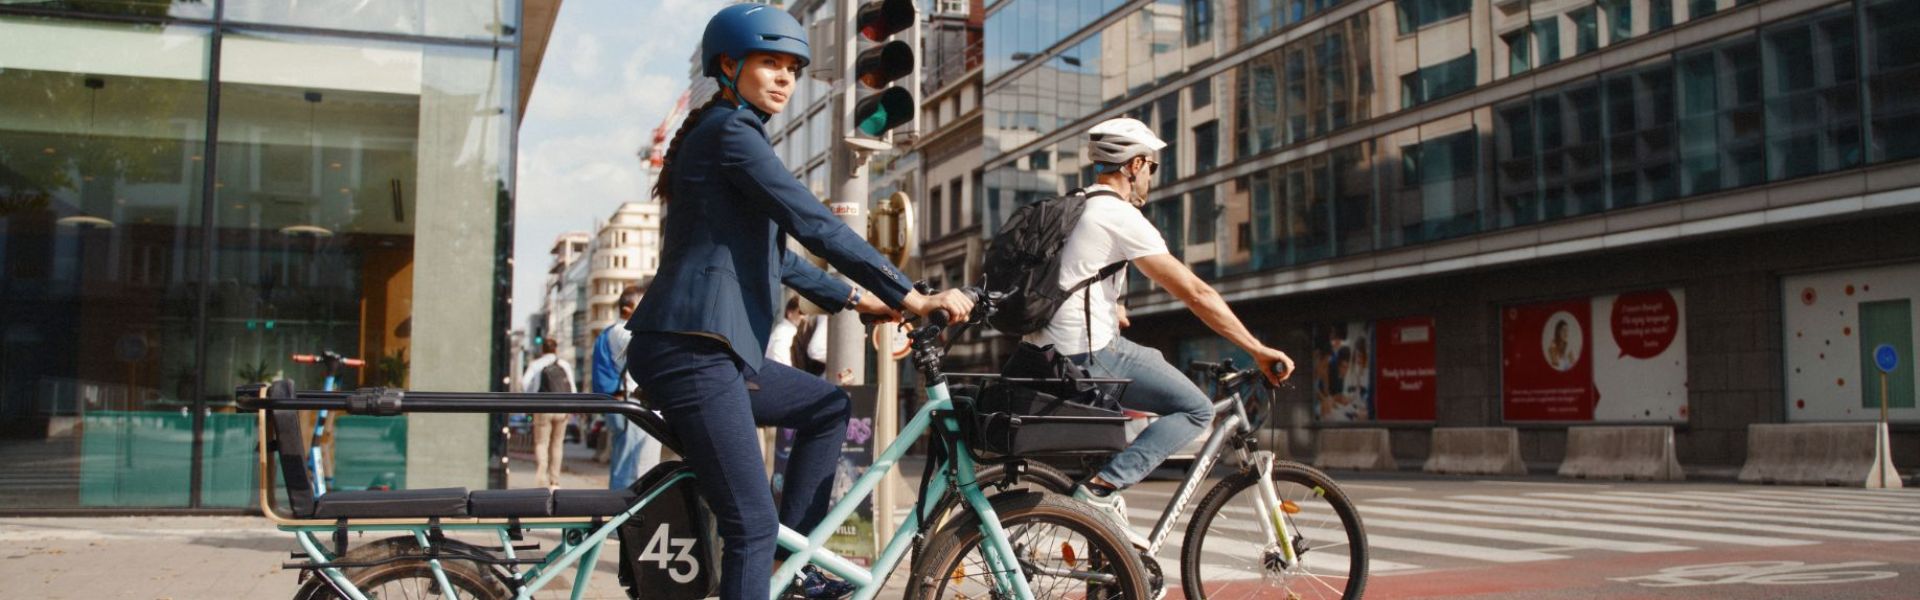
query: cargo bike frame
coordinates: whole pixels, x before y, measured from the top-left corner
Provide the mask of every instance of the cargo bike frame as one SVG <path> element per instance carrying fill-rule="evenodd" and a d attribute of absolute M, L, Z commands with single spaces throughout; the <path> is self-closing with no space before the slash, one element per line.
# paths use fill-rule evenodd
<path fill-rule="evenodd" d="M 574 574 L 570 598 L 581 599 L 606 540 L 663 497 L 677 491 L 691 499 L 693 472 L 681 462 L 663 463 L 627 490 L 481 490 L 468 494 L 465 489 L 313 492 L 298 434 L 297 410 L 334 410 L 351 414 L 390 416 L 414 413 L 604 413 L 621 415 L 676 451 L 679 443 L 661 418 L 639 404 L 595 394 L 459 393 L 372 389 L 349 392 L 295 391 L 292 381 L 244 386 L 235 391 L 241 407 L 258 410 L 262 450 L 258 463 L 262 512 L 282 530 L 293 534 L 301 549 L 285 567 L 302 571 L 303 586 L 295 598 L 369 598 L 361 586 L 400 572 L 445 597 L 489 597 L 529 599 L 571 568 Z M 1060 511 L 1064 498 L 1046 494 L 1055 509 L 1048 518 L 1089 536 L 1087 555 L 1111 557 L 1099 565 L 1063 546 L 1067 563 L 1103 572 L 1040 565 L 1033 555 L 1051 548 L 1020 548 L 1019 531 L 1008 533 L 1037 502 L 1020 494 L 988 495 L 982 488 L 996 483 L 977 478 L 975 456 L 940 369 L 946 323 L 937 315 L 911 334 L 914 360 L 925 379 L 927 400 L 811 533 L 780 527 L 777 542 L 791 554 L 773 576 L 772 597 L 778 599 L 803 566 L 813 564 L 857 586 L 855 600 L 873 599 L 909 550 L 975 534 L 995 598 L 1036 599 L 1028 583 L 1038 573 L 1083 582 L 1075 594 L 1117 589 L 1107 597 L 1144 599 L 1145 571 L 1115 528 L 1089 509 Z M 940 505 L 954 492 L 971 517 L 945 520 L 931 539 L 918 509 L 903 521 L 869 569 L 826 548 L 826 543 L 917 440 L 931 433 L 944 452 L 923 482 L 918 507 Z M 641 563 L 654 562 L 672 583 L 708 583 L 718 564 L 710 530 L 696 520 L 688 530 L 673 531 L 663 522 L 649 540 L 622 539 L 623 555 L 642 545 Z M 561 542 L 542 556 L 529 556 L 538 544 L 518 544 L 526 531 L 558 531 Z M 917 565 L 909 596 L 922 596 L 927 588 L 944 588 L 947 570 L 925 572 Z M 272 469 L 277 455 L 288 492 L 289 515 L 275 509 Z M 395 532 L 403 535 L 349 548 L 350 533 Z M 484 546 L 446 536 L 447 532 L 489 533 L 499 546 Z M 993 303 L 983 298 L 974 316 L 955 328 L 982 321 Z M 636 585 L 628 595 L 643 597 Z"/>

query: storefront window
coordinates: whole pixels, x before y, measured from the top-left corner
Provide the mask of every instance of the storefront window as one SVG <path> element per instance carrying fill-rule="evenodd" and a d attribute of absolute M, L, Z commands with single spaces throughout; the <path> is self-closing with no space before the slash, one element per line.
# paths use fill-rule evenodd
<path fill-rule="evenodd" d="M 194 319 L 201 283 L 199 230 L 205 148 L 208 31 L 198 27 L 83 23 L 49 19 L 0 17 L 0 459 L 0 509 L 51 507 L 183 507 L 189 505 L 195 403 L 231 387 L 217 369 L 206 372 L 218 382 L 201 385 Z M 244 476 L 246 464 L 222 466 Z"/>
<path fill-rule="evenodd" d="M 284 0 L 223 0 L 227 3 L 225 18 L 235 21 L 440 37 L 491 39 L 512 38 L 516 33 L 519 0 L 419 0 L 409 1 L 311 0 L 288 2 Z"/>

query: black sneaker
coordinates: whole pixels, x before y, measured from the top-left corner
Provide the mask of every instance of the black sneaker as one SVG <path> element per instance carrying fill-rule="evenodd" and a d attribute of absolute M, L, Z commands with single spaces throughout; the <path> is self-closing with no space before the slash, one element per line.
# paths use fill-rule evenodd
<path fill-rule="evenodd" d="M 837 600 L 847 597 L 857 589 L 855 585 L 832 576 L 810 565 L 804 567 L 789 590 L 786 598 L 812 600 Z"/>

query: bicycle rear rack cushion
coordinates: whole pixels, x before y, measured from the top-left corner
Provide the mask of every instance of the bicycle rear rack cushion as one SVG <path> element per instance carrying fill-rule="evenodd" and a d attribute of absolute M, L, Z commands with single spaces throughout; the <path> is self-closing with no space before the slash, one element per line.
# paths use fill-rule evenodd
<path fill-rule="evenodd" d="M 472 517 L 483 518 L 544 517 L 551 516 L 553 503 L 551 491 L 543 488 L 532 489 L 476 490 L 469 495 L 468 510 Z"/>
<path fill-rule="evenodd" d="M 639 498 L 632 489 L 610 490 L 578 490 L 562 489 L 553 491 L 553 517 L 606 517 L 616 515 L 628 509 Z"/>
<path fill-rule="evenodd" d="M 315 499 L 315 517 L 332 519 L 361 518 L 467 517 L 468 491 L 465 487 L 427 489 L 348 491 L 331 491 Z"/>

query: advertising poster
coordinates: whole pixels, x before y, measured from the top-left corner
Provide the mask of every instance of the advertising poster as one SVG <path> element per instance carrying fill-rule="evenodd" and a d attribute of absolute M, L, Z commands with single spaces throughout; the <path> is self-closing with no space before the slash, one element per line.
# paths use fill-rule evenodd
<path fill-rule="evenodd" d="M 1315 416 L 1322 422 L 1403 421 L 1432 421 L 1435 414 L 1436 382 L 1434 322 L 1430 315 L 1373 321 L 1347 321 L 1315 324 L 1312 328 L 1313 350 L 1310 363 L 1302 367 L 1312 378 L 1316 401 Z"/>
<path fill-rule="evenodd" d="M 1674 288 L 1511 306 L 1501 311 L 1503 412 L 1507 421 L 1621 422 L 1626 421 L 1684 422 L 1687 414 L 1687 377 L 1683 290 Z"/>
<path fill-rule="evenodd" d="M 1916 408 L 1915 338 L 1920 336 L 1920 311 L 1920 264 L 1909 264 L 1785 277 L 1782 281 L 1782 332 L 1785 361 L 1787 416 L 1791 421 L 1878 421 L 1884 391 L 1890 422 L 1920 422 L 1920 409 Z M 1886 345 L 1896 359 L 1893 371 L 1883 374 L 1873 359 L 1874 350 Z"/>
<path fill-rule="evenodd" d="M 1376 353 L 1376 383 L 1373 387 L 1376 404 L 1376 419 L 1384 421 L 1431 421 L 1435 419 L 1437 394 L 1436 349 L 1433 317 L 1409 317 L 1375 321 L 1372 328 L 1379 343 Z"/>
<path fill-rule="evenodd" d="M 856 480 L 866 472 L 876 454 L 873 425 L 876 411 L 877 387 L 869 386 L 844 387 L 851 397 L 853 411 L 847 426 L 847 434 L 833 484 L 830 502 L 837 504 L 848 494 Z M 870 565 L 877 556 L 877 541 L 875 537 L 872 496 L 861 501 L 854 512 L 826 544 L 827 548 L 857 564 Z M 781 429 L 777 438 L 772 479 L 773 490 L 777 507 L 782 495 L 786 462 L 790 456 L 795 437 L 794 429 Z"/>
<path fill-rule="evenodd" d="M 1324 422 L 1353 422 L 1373 419 L 1373 349 L 1371 324 L 1362 320 L 1315 324 L 1313 328 L 1313 343 L 1312 370 L 1318 418 Z"/>

